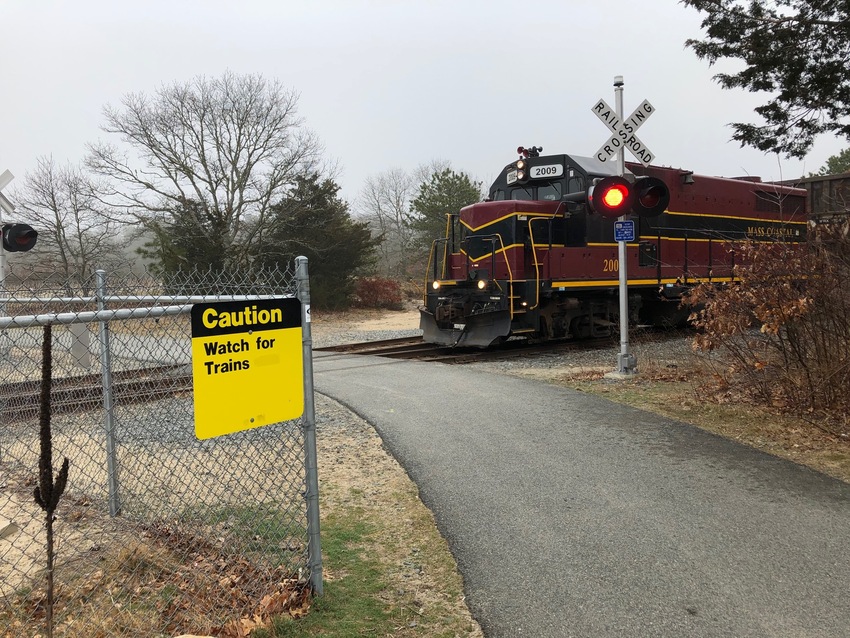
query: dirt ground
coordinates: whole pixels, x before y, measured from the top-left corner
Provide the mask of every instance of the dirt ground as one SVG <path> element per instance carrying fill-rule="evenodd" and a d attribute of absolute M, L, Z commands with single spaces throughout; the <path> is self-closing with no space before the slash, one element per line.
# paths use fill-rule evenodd
<path fill-rule="evenodd" d="M 332 400 L 317 395 L 318 459 L 323 518 L 340 510 L 358 509 L 371 520 L 380 520 L 381 543 L 368 548 L 370 554 L 378 557 L 385 567 L 384 578 L 391 583 L 388 596 L 397 598 L 395 604 L 420 610 L 421 622 L 397 628 L 396 636 L 433 636 L 450 634 L 480 638 L 483 633 L 464 602 L 462 581 L 444 539 L 440 536 L 432 515 L 418 498 L 418 491 L 406 473 L 388 453 L 372 427 Z M 0 596 L 11 594 L 32 574 L 38 571 L 43 560 L 43 515 L 31 498 L 32 480 L 6 474 L 0 465 L 0 532 L 6 537 L 0 539 L 0 561 L 4 574 Z M 106 547 L 114 536 L 109 517 L 81 503 L 80 511 L 85 513 L 85 520 L 74 520 L 65 512 L 55 521 L 56 535 L 60 540 L 58 561 L 73 560 L 77 570 L 86 571 L 88 561 L 96 561 L 98 554 L 90 551 L 92 544 Z M 406 330 L 418 328 L 418 310 L 409 309 L 401 312 L 373 312 L 315 317 L 312 325 L 314 337 L 339 331 Z M 332 565 L 325 565 L 324 576 L 328 583 L 338 576 Z M 429 614 L 440 619 L 440 626 L 429 629 L 424 621 Z M 63 447 L 62 441 L 56 441 L 57 452 Z"/>
<path fill-rule="evenodd" d="M 411 330 L 419 328 L 419 311 L 412 303 L 410 308 L 400 311 L 366 310 L 341 313 L 314 313 L 313 317 L 312 330 L 314 335 L 338 331 L 342 328 L 355 331 L 390 330 Z"/>
<path fill-rule="evenodd" d="M 26 574 L 33 570 L 41 552 L 41 543 L 36 541 L 42 533 L 43 515 L 30 496 L 31 487 L 27 484 L 26 489 L 16 489 L 16 479 L 6 474 L 0 465 L 0 544 L 0 563 L 15 569 L 4 569 L 4 577 L 0 595 L 7 593 L 6 589 L 13 590 L 18 579 L 15 574 Z M 351 314 L 337 314 L 325 317 L 319 316 L 313 323 L 314 333 L 337 331 L 343 328 L 356 331 L 414 329 L 418 327 L 418 310 L 410 309 L 402 312 L 365 311 Z M 62 528 L 62 522 L 57 521 L 57 537 L 61 537 L 66 547 L 85 540 L 76 532 L 70 534 Z M 339 459 L 339 450 L 346 449 L 342 444 L 336 444 L 335 458 Z M 343 482 L 347 481 L 344 473 L 337 470 L 338 479 Z M 392 461 L 387 457 L 381 465 L 389 465 Z M 346 464 L 334 463 L 336 468 Z M 61 442 L 57 442 L 57 449 L 61 449 Z M 23 537 L 33 542 L 22 541 Z"/>

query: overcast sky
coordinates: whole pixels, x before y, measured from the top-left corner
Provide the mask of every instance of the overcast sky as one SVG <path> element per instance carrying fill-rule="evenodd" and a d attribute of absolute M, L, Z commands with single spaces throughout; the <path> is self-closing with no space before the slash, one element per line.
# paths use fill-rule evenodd
<path fill-rule="evenodd" d="M 758 175 L 766 179 L 792 178 L 815 171 L 848 144 L 834 138 L 821 138 L 805 161 L 780 159 L 731 143 L 730 121 L 757 121 L 752 109 L 761 103 L 759 96 L 720 89 L 711 77 L 716 73 L 684 46 L 687 37 L 700 37 L 700 14 L 671 0 L 398 0 L 168 0 L 1 0 L 3 72 L 0 93 L 0 172 L 9 168 L 16 177 L 6 192 L 12 192 L 40 156 L 51 156 L 60 163 L 82 161 L 88 143 L 107 137 L 100 129 L 104 104 L 119 105 L 122 96 L 133 91 L 153 94 L 160 85 L 230 71 L 274 77 L 300 93 L 299 114 L 323 142 L 328 157 L 339 162 L 343 197 L 354 200 L 367 177 L 394 168 L 410 170 L 436 159 L 450 160 L 453 167 L 489 184 L 505 164 L 516 159 L 516 146 L 543 145 L 545 152 L 593 156 L 609 134 L 590 109 L 600 97 L 614 106 L 613 77 L 623 75 L 625 112 L 630 112 L 646 97 L 657 110 L 638 133 L 659 163 L 713 175 Z"/>

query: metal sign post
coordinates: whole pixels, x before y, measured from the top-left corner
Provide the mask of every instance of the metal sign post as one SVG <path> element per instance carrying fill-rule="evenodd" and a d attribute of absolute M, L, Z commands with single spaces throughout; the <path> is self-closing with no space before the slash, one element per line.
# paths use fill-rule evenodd
<path fill-rule="evenodd" d="M 653 154 L 637 136 L 636 132 L 654 111 L 654 107 L 645 99 L 625 120 L 623 116 L 623 76 L 615 76 L 614 80 L 616 108 L 612 109 L 602 98 L 591 108 L 595 115 L 608 127 L 612 134 L 595 155 L 598 160 L 604 162 L 617 156 L 617 174 L 622 177 L 625 175 L 625 149 L 627 148 L 644 166 L 648 166 L 654 158 Z M 628 215 L 622 215 L 615 224 L 615 240 L 618 244 L 620 351 L 617 364 L 616 374 L 630 376 L 636 374 L 636 359 L 629 351 L 628 329 L 627 242 L 635 240 L 634 221 L 628 220 Z"/>
<path fill-rule="evenodd" d="M 0 242 L 0 294 L 6 297 L 5 282 L 7 267 L 7 260 L 6 251 Z M 14 212 L 15 206 L 0 192 L 0 227 L 3 223 L 3 211 L 10 215 Z M 8 185 L 14 178 L 13 174 L 9 170 L 5 170 L 0 177 L 0 191 Z M 5 314 L 5 303 L 0 308 L 0 313 Z"/>
<path fill-rule="evenodd" d="M 628 323 L 627 255 L 626 241 L 618 241 L 619 289 L 620 352 L 617 363 L 617 373 L 625 375 L 632 375 L 636 373 L 636 358 L 629 352 Z M 614 81 L 615 93 L 615 100 L 617 117 L 622 121 L 623 107 L 623 76 L 616 76 Z M 625 164 L 624 149 L 621 145 L 617 153 L 618 176 L 625 176 Z M 628 216 L 625 215 L 619 218 L 619 222 L 625 222 Z"/>
<path fill-rule="evenodd" d="M 9 297 L 6 286 L 6 279 L 8 268 L 7 255 L 2 241 L 0 241 L 0 297 L 4 298 L 0 302 L 0 316 L 5 316 L 7 312 L 6 303 L 5 299 Z M 2 193 L 2 189 L 6 187 L 14 178 L 13 174 L 9 170 L 5 170 L 0 176 L 0 228 L 2 228 L 4 219 L 3 214 L 12 215 L 15 210 L 14 204 Z M 11 347 L 11 340 L 7 332 L 4 329 L 0 334 L 0 356 L 8 357 Z"/>

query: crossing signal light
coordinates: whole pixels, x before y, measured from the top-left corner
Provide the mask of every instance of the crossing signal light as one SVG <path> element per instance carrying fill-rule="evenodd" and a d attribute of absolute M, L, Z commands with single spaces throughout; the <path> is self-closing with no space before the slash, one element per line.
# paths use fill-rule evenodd
<path fill-rule="evenodd" d="M 12 223 L 2 225 L 2 244 L 4 249 L 9 252 L 25 252 L 31 250 L 36 244 L 38 233 L 32 227 L 27 224 L 19 223 Z"/>
<path fill-rule="evenodd" d="M 586 202 L 592 210 L 605 217 L 612 219 L 631 214 L 635 214 L 642 217 L 656 217 L 665 211 L 670 201 L 670 192 L 666 183 L 657 177 L 639 177 L 633 183 L 620 176 L 609 176 L 595 179 L 586 192 L 571 193 L 563 197 L 563 201 L 578 202 Z"/>
<path fill-rule="evenodd" d="M 605 217 L 616 218 L 628 214 L 631 210 L 634 197 L 633 187 L 624 177 L 610 176 L 601 179 L 592 186 L 587 197 L 587 202 L 594 211 Z"/>
<path fill-rule="evenodd" d="M 666 184 L 663 180 L 653 177 L 639 177 L 635 182 L 632 187 L 634 191 L 634 199 L 632 208 L 632 212 L 643 217 L 654 217 L 659 215 L 664 212 L 669 204 L 670 198 L 670 191 Z"/>

